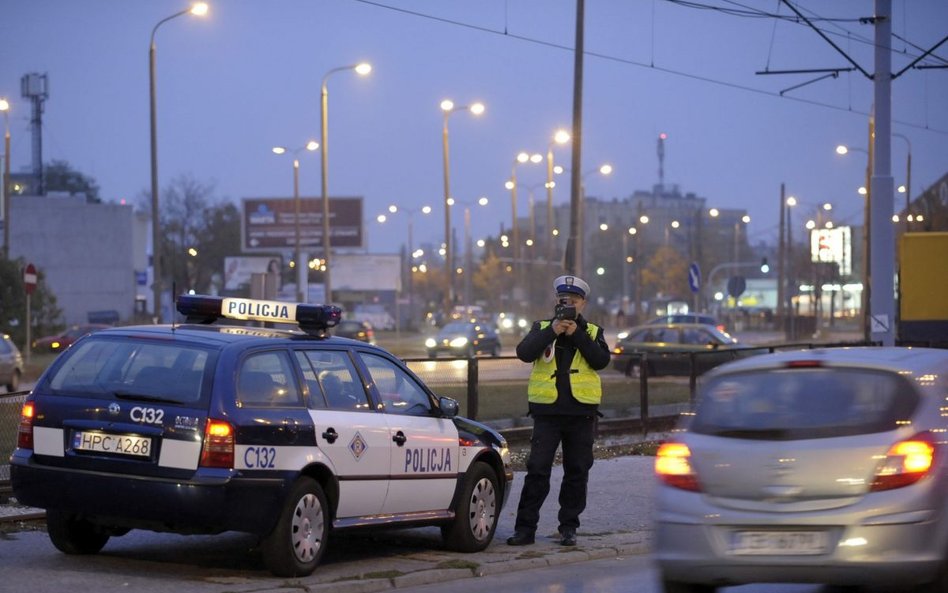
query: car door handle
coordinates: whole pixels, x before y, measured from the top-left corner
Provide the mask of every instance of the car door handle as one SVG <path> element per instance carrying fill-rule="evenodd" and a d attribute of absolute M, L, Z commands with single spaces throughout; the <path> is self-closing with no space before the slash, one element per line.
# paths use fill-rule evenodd
<path fill-rule="evenodd" d="M 407 442 L 407 438 L 402 431 L 398 431 L 392 438 L 393 442 L 395 442 L 399 447 L 403 446 Z"/>
<path fill-rule="evenodd" d="M 320 435 L 329 443 L 332 444 L 338 439 L 339 435 L 334 429 L 335 428 L 330 427 Z"/>

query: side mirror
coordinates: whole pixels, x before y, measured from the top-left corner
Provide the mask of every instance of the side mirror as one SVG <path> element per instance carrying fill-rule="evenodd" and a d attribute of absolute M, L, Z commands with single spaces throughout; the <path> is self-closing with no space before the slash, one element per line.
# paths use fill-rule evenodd
<path fill-rule="evenodd" d="M 459 405 L 458 401 L 452 398 L 443 396 L 439 398 L 439 406 L 443 417 L 449 418 L 453 418 L 457 416 L 459 412 Z"/>

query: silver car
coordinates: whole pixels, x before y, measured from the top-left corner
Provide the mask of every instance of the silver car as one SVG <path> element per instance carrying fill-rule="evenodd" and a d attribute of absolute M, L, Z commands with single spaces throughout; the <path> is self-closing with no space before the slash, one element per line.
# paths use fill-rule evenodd
<path fill-rule="evenodd" d="M 655 557 L 666 593 L 710 593 L 720 587 L 759 582 L 818 583 L 841 586 L 882 585 L 901 591 L 948 591 L 948 350 L 879 347 L 826 349 L 768 354 L 721 365 L 704 376 L 695 409 L 658 451 L 655 468 L 659 484 L 657 489 Z"/>
<path fill-rule="evenodd" d="M 4 334 L 0 334 L 0 385 L 5 386 L 8 392 L 16 392 L 19 388 L 20 380 L 24 371 L 24 360 L 22 354 L 12 340 L 9 335 Z"/>

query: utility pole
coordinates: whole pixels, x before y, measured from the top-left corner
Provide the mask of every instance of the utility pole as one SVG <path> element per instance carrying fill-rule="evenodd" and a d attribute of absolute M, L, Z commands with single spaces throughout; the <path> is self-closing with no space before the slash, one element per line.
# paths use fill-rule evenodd
<path fill-rule="evenodd" d="M 565 267 L 570 274 L 582 275 L 583 259 L 583 239 L 582 216 L 583 205 L 581 172 L 582 126 L 582 87 L 583 83 L 584 21 L 584 0 L 576 0 L 576 30 L 575 34 L 573 106 L 571 177 L 570 233 L 567 243 Z"/>

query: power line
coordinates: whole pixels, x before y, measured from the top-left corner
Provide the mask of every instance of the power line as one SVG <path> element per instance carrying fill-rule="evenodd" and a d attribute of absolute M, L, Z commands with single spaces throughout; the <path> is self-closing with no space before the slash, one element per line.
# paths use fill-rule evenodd
<path fill-rule="evenodd" d="M 811 105 L 860 115 L 869 116 L 869 112 L 856 110 L 814 100 L 784 95 L 736 83 L 725 81 L 641 62 L 632 59 L 624 58 L 586 50 L 583 55 L 608 61 L 655 70 L 664 73 L 778 99 L 788 100 Z M 352 0 L 359 3 L 453 26 L 461 27 L 483 33 L 500 36 L 564 51 L 574 51 L 573 47 L 559 43 L 551 42 L 512 33 L 508 30 L 500 31 L 492 28 L 428 14 L 413 10 L 392 6 L 373 0 Z M 948 130 L 939 130 L 926 125 L 898 120 L 892 122 L 908 127 L 948 135 Z M 672 3 L 691 4 L 699 4 L 688 0 L 664 0 Z M 783 15 L 772 15 L 783 19 L 797 22 L 796 17 L 790 18 Z M 843 19 L 822 19 L 816 16 L 816 20 L 834 21 Z M 769 13 L 760 12 L 762 17 Z M 711 9 L 716 7 L 702 6 Z"/>

